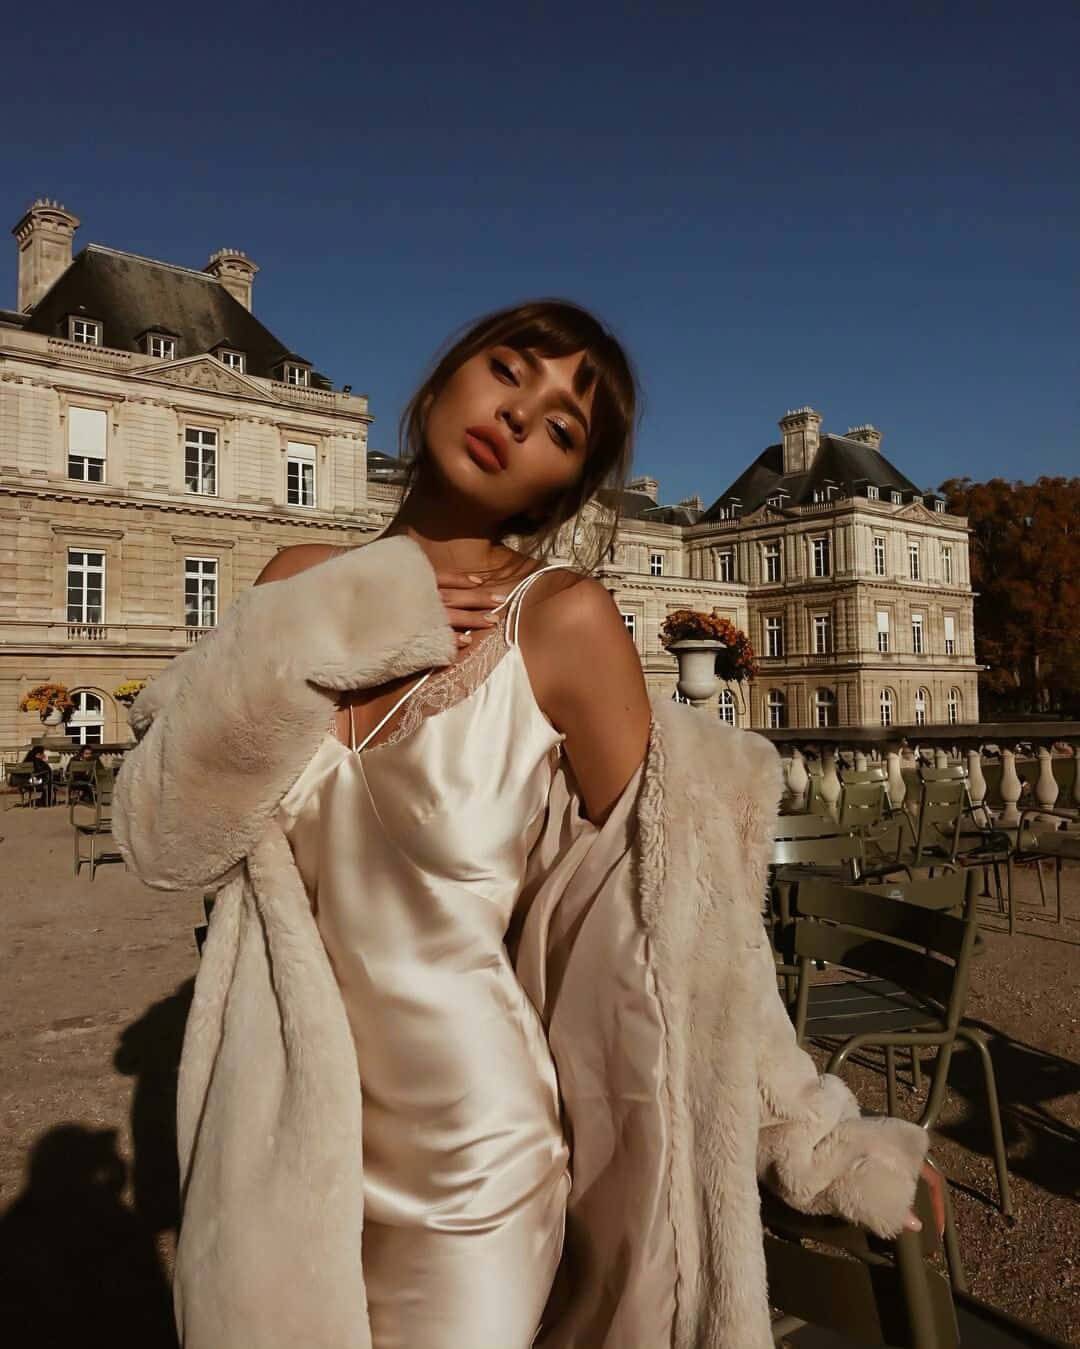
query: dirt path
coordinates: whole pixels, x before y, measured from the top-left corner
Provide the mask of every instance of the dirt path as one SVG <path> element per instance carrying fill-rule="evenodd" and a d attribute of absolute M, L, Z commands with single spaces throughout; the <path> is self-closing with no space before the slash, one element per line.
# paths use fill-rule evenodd
<path fill-rule="evenodd" d="M 191 930 L 201 918 L 201 896 L 154 893 L 114 863 L 101 868 L 95 881 L 72 875 L 70 831 L 64 809 L 0 813 L 0 894 L 4 915 L 0 1018 L 0 1320 L 10 1349 L 73 1345 L 166 1349 L 175 1344 L 167 1282 L 177 1215 L 173 1116 L 176 1064 L 197 959 Z M 1011 1227 L 999 1214 L 979 1077 L 968 1055 L 961 1057 L 932 1151 L 954 1184 L 960 1236 L 974 1293 L 1071 1343 L 1080 1343 L 1080 1214 L 1076 1202 L 1080 1158 L 1080 872 L 1068 874 L 1067 928 L 1028 923 L 1014 940 L 991 933 L 976 968 L 969 1007 L 972 1018 L 990 1029 L 1008 1138 L 1017 1222 Z M 867 1108 L 884 1108 L 883 1080 L 875 1069 L 854 1066 L 850 1076 Z M 1023 898 L 1035 900 L 1034 877 L 1022 878 Z"/>

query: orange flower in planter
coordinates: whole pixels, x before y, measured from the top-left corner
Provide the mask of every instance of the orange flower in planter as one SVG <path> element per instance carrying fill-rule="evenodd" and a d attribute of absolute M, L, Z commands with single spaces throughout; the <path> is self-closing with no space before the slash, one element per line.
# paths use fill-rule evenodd
<path fill-rule="evenodd" d="M 660 641 L 666 648 L 682 640 L 704 640 L 721 642 L 724 648 L 716 653 L 715 673 L 717 677 L 726 681 L 739 681 L 753 679 L 757 673 L 754 651 L 746 633 L 726 618 L 699 611 L 680 609 L 669 614 L 660 627 Z"/>
<path fill-rule="evenodd" d="M 44 683 L 30 689 L 19 701 L 19 711 L 37 711 L 42 719 L 52 711 L 59 710 L 65 719 L 74 711 L 74 703 L 66 686 L 58 683 Z"/>

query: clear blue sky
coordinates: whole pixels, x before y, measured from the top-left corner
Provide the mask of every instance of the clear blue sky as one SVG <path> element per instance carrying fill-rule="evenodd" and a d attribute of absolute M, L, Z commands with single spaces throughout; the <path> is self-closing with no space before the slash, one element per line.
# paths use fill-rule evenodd
<path fill-rule="evenodd" d="M 84 221 L 77 238 L 198 267 L 221 245 L 244 248 L 260 265 L 254 310 L 270 328 L 334 379 L 372 396 L 374 447 L 393 451 L 397 414 L 437 344 L 468 317 L 519 298 L 560 293 L 596 309 L 622 336 L 638 365 L 646 398 L 635 469 L 658 476 L 665 501 L 699 490 L 707 503 L 771 440 L 783 411 L 809 402 L 824 414 L 827 431 L 871 420 L 885 431 L 884 451 L 921 486 L 954 474 L 1024 476 L 1080 472 L 1077 348 L 1080 96 L 1076 68 L 1080 7 L 1072 3 L 833 4 L 667 6 L 599 3 L 213 6 L 74 5 L 22 6 L 6 32 L 3 204 L 11 225 L 37 194 L 59 198 Z M 14 242 L 1 303 L 15 303 Z"/>

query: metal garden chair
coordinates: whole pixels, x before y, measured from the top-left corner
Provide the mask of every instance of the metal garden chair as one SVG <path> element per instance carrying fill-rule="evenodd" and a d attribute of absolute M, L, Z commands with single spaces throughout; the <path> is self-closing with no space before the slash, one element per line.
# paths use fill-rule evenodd
<path fill-rule="evenodd" d="M 113 772 L 99 765 L 92 781 L 92 789 L 89 796 L 83 795 L 69 801 L 69 819 L 73 828 L 74 856 L 74 873 L 79 875 L 82 864 L 89 864 L 91 881 L 95 878 L 97 866 L 107 857 L 114 860 L 120 858 L 118 853 L 98 853 L 97 841 L 100 837 L 111 834 L 114 779 Z M 84 839 L 89 839 L 89 855 L 84 855 L 82 843 Z"/>
<path fill-rule="evenodd" d="M 943 1103 L 952 1055 L 958 1038 L 974 1046 L 982 1065 L 1001 1207 L 1007 1215 L 1011 1210 L 1006 1154 L 993 1066 L 984 1033 L 963 1023 L 971 961 L 977 939 L 976 880 L 973 871 L 937 878 L 939 908 L 920 901 L 917 885 L 847 886 L 804 878 L 788 894 L 789 926 L 782 936 L 790 942 L 799 972 L 794 1022 L 800 1044 L 809 1038 L 839 1038 L 843 1042 L 833 1053 L 826 1070 L 837 1073 L 852 1052 L 868 1047 L 882 1047 L 885 1053 L 888 1114 L 897 1114 L 896 1049 L 938 1048 L 920 1124 L 932 1129 Z M 820 960 L 867 977 L 838 983 L 811 983 L 811 964 Z M 960 916 L 943 909 L 959 900 Z"/>

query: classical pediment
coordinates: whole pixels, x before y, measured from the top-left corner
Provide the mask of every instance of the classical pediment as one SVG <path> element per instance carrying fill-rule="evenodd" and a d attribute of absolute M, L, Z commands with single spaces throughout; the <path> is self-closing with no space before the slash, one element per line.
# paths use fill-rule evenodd
<path fill-rule="evenodd" d="M 747 524 L 769 523 L 773 521 L 780 522 L 786 519 L 784 512 L 770 506 L 766 503 L 740 518 L 742 523 Z"/>
<path fill-rule="evenodd" d="M 922 523 L 932 523 L 938 518 L 936 514 L 927 509 L 921 501 L 912 501 L 897 511 L 894 518 Z"/>
<path fill-rule="evenodd" d="M 265 400 L 271 397 L 267 390 L 230 368 L 214 357 L 206 354 L 175 361 L 165 361 L 134 373 L 133 378 L 210 391 L 227 395 L 255 397 Z"/>

